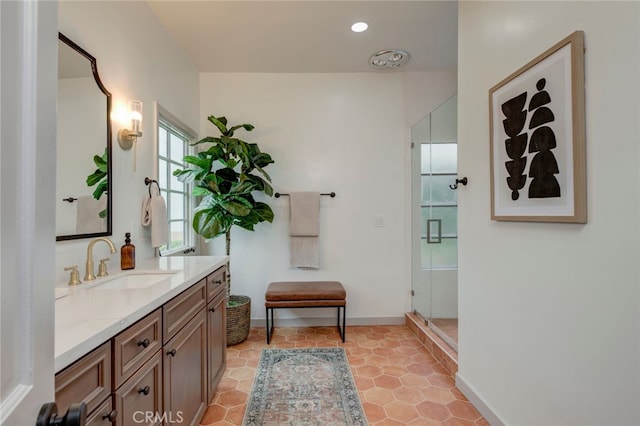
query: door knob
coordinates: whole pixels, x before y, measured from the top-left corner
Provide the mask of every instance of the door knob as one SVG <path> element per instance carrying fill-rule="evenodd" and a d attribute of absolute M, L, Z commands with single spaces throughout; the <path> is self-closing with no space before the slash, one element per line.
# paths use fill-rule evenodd
<path fill-rule="evenodd" d="M 86 404 L 85 402 L 71 404 L 63 417 L 58 416 L 58 409 L 55 403 L 52 402 L 42 405 L 36 421 L 36 426 L 85 426 L 86 424 L 87 413 Z"/>

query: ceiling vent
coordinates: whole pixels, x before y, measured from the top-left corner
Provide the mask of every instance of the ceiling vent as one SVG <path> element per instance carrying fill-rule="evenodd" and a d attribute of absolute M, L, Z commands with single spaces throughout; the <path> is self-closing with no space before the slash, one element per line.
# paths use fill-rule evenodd
<path fill-rule="evenodd" d="M 396 49 L 386 49 L 388 50 L 383 50 L 376 53 L 371 56 L 369 62 L 372 67 L 376 69 L 396 69 L 408 62 L 410 58 L 410 54 L 404 50 Z"/>

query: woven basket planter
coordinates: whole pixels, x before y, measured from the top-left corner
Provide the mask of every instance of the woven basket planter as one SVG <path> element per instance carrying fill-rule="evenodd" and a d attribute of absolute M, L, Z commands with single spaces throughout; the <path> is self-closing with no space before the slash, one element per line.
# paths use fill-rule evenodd
<path fill-rule="evenodd" d="M 227 346 L 230 346 L 238 344 L 246 340 L 249 334 L 250 328 L 251 299 L 247 296 L 235 295 L 229 295 L 229 302 L 235 306 L 227 306 L 227 328 L 226 332 L 227 336 Z"/>

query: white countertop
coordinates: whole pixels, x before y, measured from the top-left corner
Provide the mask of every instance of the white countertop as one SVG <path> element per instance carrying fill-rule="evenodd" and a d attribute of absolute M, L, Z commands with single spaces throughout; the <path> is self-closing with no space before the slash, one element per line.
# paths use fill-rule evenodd
<path fill-rule="evenodd" d="M 228 262 L 228 256 L 187 256 L 183 257 L 163 257 L 138 261 L 134 270 L 122 271 L 118 268 L 111 268 L 110 275 L 93 281 L 88 281 L 76 286 L 69 286 L 65 288 L 56 288 L 55 313 L 55 369 L 56 373 L 108 340 Z M 166 272 L 166 278 L 150 286 L 134 289 L 115 289 L 101 288 L 100 284 L 124 275 Z"/>

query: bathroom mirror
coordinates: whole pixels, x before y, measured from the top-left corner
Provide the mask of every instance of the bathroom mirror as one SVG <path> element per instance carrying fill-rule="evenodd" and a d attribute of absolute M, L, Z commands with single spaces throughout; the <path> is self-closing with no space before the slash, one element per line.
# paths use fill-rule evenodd
<path fill-rule="evenodd" d="M 101 82 L 94 57 L 64 35 L 59 32 L 58 55 L 57 145 L 56 200 L 56 241 L 112 235 L 112 201 L 113 197 L 111 180 L 112 172 L 112 141 L 110 117 L 111 103 L 111 95 Z"/>

